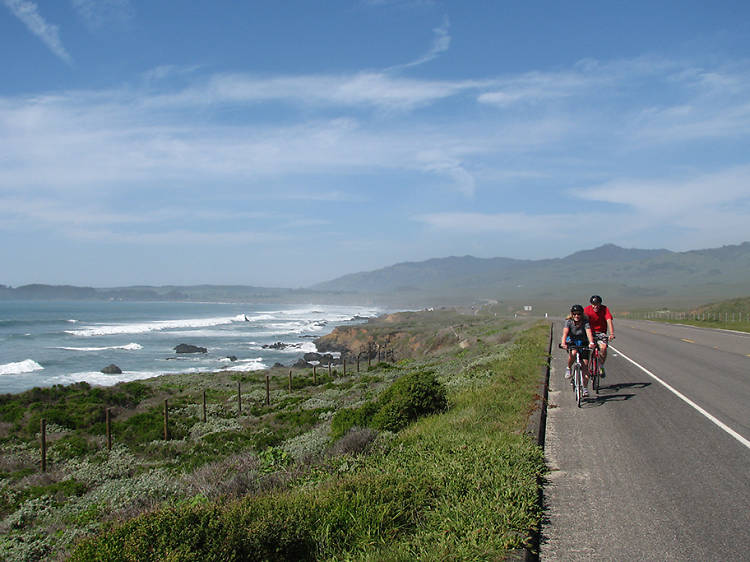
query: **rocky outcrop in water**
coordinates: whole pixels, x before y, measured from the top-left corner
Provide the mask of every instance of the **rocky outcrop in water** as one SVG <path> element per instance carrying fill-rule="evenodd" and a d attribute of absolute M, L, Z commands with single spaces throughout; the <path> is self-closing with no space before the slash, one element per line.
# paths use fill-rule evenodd
<path fill-rule="evenodd" d="M 207 353 L 207 348 L 188 344 L 179 344 L 174 348 L 175 352 L 179 354 L 194 353 Z"/>
<path fill-rule="evenodd" d="M 104 374 L 122 374 L 122 372 L 121 368 L 114 364 L 110 364 L 102 369 L 101 372 Z"/>
<path fill-rule="evenodd" d="M 297 348 L 301 347 L 301 344 L 290 344 L 279 341 L 272 344 L 265 344 L 261 347 L 265 349 L 270 349 L 283 350 L 289 348 Z"/>

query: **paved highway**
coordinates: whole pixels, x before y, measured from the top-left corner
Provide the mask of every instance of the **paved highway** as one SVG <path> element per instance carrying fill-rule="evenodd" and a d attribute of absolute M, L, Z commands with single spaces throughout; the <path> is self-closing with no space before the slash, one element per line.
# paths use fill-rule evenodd
<path fill-rule="evenodd" d="M 576 408 L 572 390 L 563 377 L 565 353 L 555 347 L 560 335 L 560 322 L 555 327 L 545 452 L 551 470 L 544 490 L 546 517 L 542 531 L 541 560 L 750 560 L 750 335 L 649 322 L 632 322 L 615 319 L 616 335 L 599 396 Z"/>

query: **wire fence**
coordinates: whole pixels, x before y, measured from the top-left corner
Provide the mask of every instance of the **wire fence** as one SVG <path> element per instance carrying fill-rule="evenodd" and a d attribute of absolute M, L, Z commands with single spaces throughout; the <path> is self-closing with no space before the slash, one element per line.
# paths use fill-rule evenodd
<path fill-rule="evenodd" d="M 632 312 L 622 316 L 632 319 L 659 320 L 705 322 L 744 323 L 750 323 L 750 313 L 746 312 L 690 312 L 668 311 L 646 311 L 642 312 Z"/>
<path fill-rule="evenodd" d="M 354 361 L 356 374 L 360 374 L 360 362 L 363 358 L 367 360 L 368 371 L 372 366 L 372 360 L 395 363 L 395 352 L 385 344 L 368 344 L 360 353 L 349 360 L 349 366 Z M 342 368 L 341 372 L 334 368 L 334 362 L 330 361 L 324 365 L 320 365 L 318 361 L 311 362 L 312 370 L 312 385 L 318 385 L 318 367 L 327 369 L 329 378 L 347 376 L 347 358 L 342 356 L 341 361 L 337 366 Z M 39 465 L 41 472 L 46 472 L 48 467 L 48 457 L 47 418 L 41 417 L 39 430 L 40 460 Z M 170 404 L 168 399 L 164 399 L 162 409 L 162 427 L 163 441 L 171 440 Z M 111 450 L 113 442 L 112 421 L 114 416 L 111 407 L 105 407 L 105 441 L 107 450 Z M 265 398 L 264 403 L 266 407 L 272 406 L 271 393 L 271 382 L 273 378 L 278 381 L 279 377 L 275 377 L 265 372 Z M 238 380 L 236 395 L 236 417 L 242 417 L 242 385 Z M 283 385 L 275 384 L 280 388 L 287 388 L 290 394 L 295 390 L 294 371 L 289 369 L 287 383 Z M 207 399 L 206 390 L 202 390 L 201 405 L 201 422 L 207 422 Z M 302 373 L 297 372 L 298 376 L 304 376 L 310 369 L 304 368 Z M 225 408 L 228 402 L 222 399 L 219 403 Z"/>

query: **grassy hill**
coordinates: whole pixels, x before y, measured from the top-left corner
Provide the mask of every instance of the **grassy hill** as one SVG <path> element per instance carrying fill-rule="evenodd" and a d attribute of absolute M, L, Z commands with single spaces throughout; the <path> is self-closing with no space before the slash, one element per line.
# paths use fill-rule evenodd
<path fill-rule="evenodd" d="M 750 297 L 745 297 L 743 298 L 736 298 L 708 304 L 697 307 L 690 311 L 696 314 L 705 314 L 703 313 L 724 315 L 725 314 L 737 314 L 750 315 Z"/>
<path fill-rule="evenodd" d="M 682 309 L 671 309 L 667 307 L 661 307 L 655 310 L 640 310 L 627 312 L 622 316 L 634 319 L 645 319 L 692 325 L 710 328 L 716 328 L 750 332 L 750 297 L 740 297 Z"/>
<path fill-rule="evenodd" d="M 204 373 L 167 376 L 100 389 L 81 384 L 0 396 L 0 560 L 44 560 L 72 553 L 72 560 L 316 560 L 503 559 L 509 551 L 525 544 L 542 517 L 537 502 L 537 479 L 544 470 L 542 451 L 523 431 L 534 400 L 546 354 L 549 326 L 513 320 L 489 308 L 478 311 L 439 310 L 397 314 L 369 321 L 354 338 L 333 336 L 329 345 L 350 346 L 349 355 L 357 353 L 361 342 L 386 343 L 396 350 L 395 362 L 362 362 L 359 374 L 351 360 L 345 377 L 342 364 L 331 371 L 295 368 L 290 389 L 288 369 L 270 369 L 268 392 L 264 373 Z M 39 472 L 39 423 L 42 416 L 48 420 L 48 471 Z M 104 408 L 112 408 L 114 447 L 108 452 L 104 436 Z M 162 438 L 164 399 L 168 400 L 169 439 Z M 425 396 L 441 396 L 433 415 L 425 405 Z M 202 421 L 201 398 L 207 392 L 207 421 Z M 360 427 L 348 427 L 354 418 Z"/>
<path fill-rule="evenodd" d="M 403 263 L 374 271 L 349 275 L 311 287 L 321 291 L 363 294 L 387 294 L 435 302 L 455 300 L 470 296 L 475 299 L 493 299 L 517 303 L 526 300 L 538 302 L 568 302 L 571 295 L 587 295 L 598 293 L 621 303 L 697 302 L 745 294 L 750 277 L 750 243 L 713 249 L 679 252 L 656 250 L 625 249 L 611 244 L 572 254 L 564 258 L 543 260 L 517 260 L 505 258 L 482 259 L 469 256 Z"/>

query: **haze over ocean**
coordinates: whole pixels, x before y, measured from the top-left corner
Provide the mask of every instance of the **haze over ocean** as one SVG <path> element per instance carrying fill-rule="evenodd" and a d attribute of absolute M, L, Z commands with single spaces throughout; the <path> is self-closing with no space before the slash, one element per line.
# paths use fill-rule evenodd
<path fill-rule="evenodd" d="M 37 386 L 43 387 L 84 381 L 97 385 L 108 385 L 165 374 L 214 371 L 225 369 L 236 371 L 262 370 L 279 362 L 289 366 L 305 353 L 317 350 L 312 340 L 329 332 L 336 326 L 361 321 L 354 318 L 374 316 L 381 311 L 373 307 L 322 305 L 288 305 L 220 303 L 95 301 L 0 301 L 0 393 L 19 392 Z M 207 353 L 177 355 L 173 348 L 182 342 L 207 348 Z M 124 373 L 117 375 L 102 374 L 101 369 L 112 363 L 120 367 Z M 279 341 L 291 345 L 282 351 L 262 347 Z"/>

